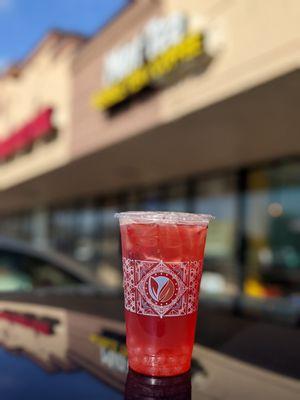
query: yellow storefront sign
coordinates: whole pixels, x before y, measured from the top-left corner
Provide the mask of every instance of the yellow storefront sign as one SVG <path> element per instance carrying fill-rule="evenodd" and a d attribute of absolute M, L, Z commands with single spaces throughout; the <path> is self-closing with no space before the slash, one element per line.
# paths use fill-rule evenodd
<path fill-rule="evenodd" d="M 189 34 L 178 44 L 171 47 L 157 57 L 152 61 L 133 71 L 133 72 L 118 83 L 99 91 L 92 96 L 92 105 L 98 109 L 107 109 L 121 102 L 132 95 L 133 95 L 157 80 L 164 77 L 170 73 L 180 64 L 194 59 L 203 54 L 204 50 L 203 43 L 203 35 L 196 33 L 198 34 Z"/>

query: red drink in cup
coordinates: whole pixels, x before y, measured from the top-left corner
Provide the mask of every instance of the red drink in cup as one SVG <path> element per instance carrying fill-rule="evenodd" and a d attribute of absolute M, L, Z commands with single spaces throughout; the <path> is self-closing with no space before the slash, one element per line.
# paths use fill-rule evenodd
<path fill-rule="evenodd" d="M 128 212 L 118 214 L 121 232 L 124 282 L 125 311 L 127 344 L 129 363 L 130 368 L 140 373 L 153 376 L 171 376 L 181 374 L 189 370 L 190 366 L 194 340 L 200 283 L 202 272 L 203 259 L 207 230 L 211 216 L 182 213 L 156 212 Z"/>

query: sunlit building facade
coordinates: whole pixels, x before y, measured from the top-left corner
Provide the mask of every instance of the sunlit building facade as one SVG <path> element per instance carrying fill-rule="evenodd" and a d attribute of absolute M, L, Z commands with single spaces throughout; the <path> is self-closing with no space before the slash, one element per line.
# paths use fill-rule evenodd
<path fill-rule="evenodd" d="M 55 142 L 61 151 L 55 160 L 47 149 L 33 175 L 25 172 L 36 155 L 28 152 L 23 175 L 17 173 L 17 155 L 3 160 L 0 170 L 0 187 L 1 233 L 37 242 L 37 234 L 42 232 L 44 245 L 53 247 L 68 254 L 97 271 L 99 279 L 112 286 L 120 284 L 119 239 L 114 213 L 120 210 L 169 210 L 195 212 L 208 212 L 216 216 L 208 236 L 206 270 L 202 287 L 206 294 L 234 294 L 242 291 L 255 296 L 290 296 L 300 290 L 300 144 L 298 128 L 300 37 L 300 4 L 291 0 L 288 7 L 280 0 L 270 3 L 258 1 L 223 2 L 187 0 L 153 1 L 132 1 L 119 15 L 85 43 L 80 42 L 80 51 L 70 58 L 71 75 L 54 78 L 70 88 L 62 96 L 54 89 L 57 102 L 64 98 L 69 106 L 65 115 L 67 144 Z M 1 134 L 12 129 L 1 122 Z M 52 102 L 48 100 L 39 104 L 47 109 Z M 15 126 L 23 118 L 16 111 Z M 11 102 L 18 105 L 16 96 Z M 16 179 L 12 178 L 14 167 Z"/>

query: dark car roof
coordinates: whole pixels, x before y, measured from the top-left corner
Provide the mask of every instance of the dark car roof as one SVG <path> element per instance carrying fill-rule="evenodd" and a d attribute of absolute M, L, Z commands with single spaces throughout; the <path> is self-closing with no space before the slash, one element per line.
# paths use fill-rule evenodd
<path fill-rule="evenodd" d="M 126 378 L 126 371 L 120 369 L 119 361 L 110 363 L 101 359 L 103 339 L 116 343 L 114 347 L 118 348 L 125 340 L 125 328 L 123 318 L 123 300 L 121 295 L 105 295 L 94 288 L 87 287 L 83 290 L 69 291 L 53 294 L 45 292 L 4 295 L 0 296 L 0 340 L 4 349 L 13 355 L 17 370 L 22 370 L 15 355 L 28 359 L 46 372 L 64 374 L 64 370 L 70 372 L 62 377 L 60 381 L 53 377 L 53 390 L 62 390 L 61 397 L 55 397 L 58 393 L 52 390 L 53 398 L 68 398 L 72 391 L 66 391 L 66 386 L 71 385 L 70 373 L 81 371 L 77 378 L 82 381 L 81 391 L 85 384 L 89 389 L 86 393 L 93 393 L 91 379 L 84 371 L 88 372 L 100 380 L 100 385 L 96 385 L 99 392 L 99 398 L 117 398 L 124 389 Z M 299 382 L 300 338 L 298 326 L 291 328 L 277 324 L 265 323 L 252 318 L 238 316 L 231 312 L 208 307 L 200 302 L 198 322 L 192 372 L 193 389 L 193 399 L 199 399 L 198 394 L 203 393 L 201 398 L 230 399 L 239 399 L 245 389 L 250 393 L 257 394 L 264 390 L 276 399 L 280 399 L 279 394 L 289 399 L 297 399 L 296 393 L 300 388 Z M 18 322 L 8 323 L 4 317 L 5 335 L 1 334 L 1 313 L 3 309 L 12 321 L 15 315 L 23 315 L 27 318 L 37 318 L 54 324 L 50 342 L 47 335 L 32 333 L 28 327 L 19 326 Z M 51 379 L 42 378 L 46 384 L 44 388 L 34 381 L 35 374 L 26 374 L 26 378 L 33 386 L 45 390 Z M 227 379 L 236 379 L 234 386 L 230 385 L 230 398 L 222 395 L 228 384 Z M 66 343 L 62 354 L 57 354 L 57 349 L 61 349 L 61 343 Z M 0 361 L 6 357 L 0 349 Z M 110 393 L 107 385 L 115 389 Z M 22 397 L 6 397 L 15 400 Z M 20 361 L 24 368 L 26 363 Z M 11 364 L 13 360 L 5 360 Z M 101 396 L 101 390 L 106 394 Z"/>
<path fill-rule="evenodd" d="M 300 359 L 300 334 L 299 327 L 288 327 L 278 323 L 269 323 L 261 319 L 236 315 L 231 309 L 226 310 L 208 306 L 200 301 L 196 333 L 196 342 L 209 348 L 266 369 L 288 376 L 300 379 L 299 363 Z M 34 293 L 0 295 L 0 305 L 3 297 L 7 300 L 19 303 L 35 304 L 37 303 L 79 313 L 83 315 L 124 323 L 123 294 L 103 294 L 99 289 L 84 287 L 54 294 L 44 291 L 40 291 L 38 296 Z"/>

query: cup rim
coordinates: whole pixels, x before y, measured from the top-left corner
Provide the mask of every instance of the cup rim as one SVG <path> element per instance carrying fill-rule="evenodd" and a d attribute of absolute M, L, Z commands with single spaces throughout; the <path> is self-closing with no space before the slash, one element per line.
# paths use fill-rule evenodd
<path fill-rule="evenodd" d="M 215 219 L 215 217 L 209 214 L 202 214 L 182 212 L 156 211 L 129 211 L 125 212 L 115 213 L 115 218 L 118 218 L 121 225 L 127 224 L 138 223 L 150 223 L 171 224 L 194 225 L 203 225 L 207 226 L 211 220 Z"/>

